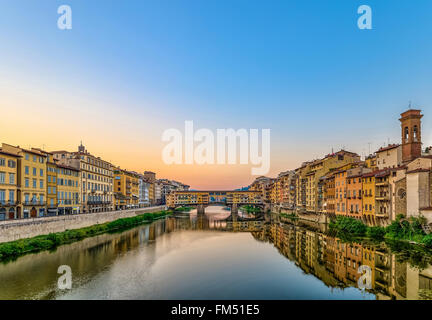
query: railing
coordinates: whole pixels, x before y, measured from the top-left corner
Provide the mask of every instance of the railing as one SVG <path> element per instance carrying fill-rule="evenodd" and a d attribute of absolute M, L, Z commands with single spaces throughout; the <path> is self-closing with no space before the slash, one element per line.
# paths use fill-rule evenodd
<path fill-rule="evenodd" d="M 87 205 L 100 205 L 111 204 L 111 202 L 109 201 L 87 201 Z"/>
<path fill-rule="evenodd" d="M 0 200 L 0 205 L 7 206 L 14 205 L 18 204 L 18 201 L 10 200 Z"/>
<path fill-rule="evenodd" d="M 42 206 L 46 205 L 46 202 L 42 201 L 25 201 L 24 200 L 23 205 L 34 206 Z"/>

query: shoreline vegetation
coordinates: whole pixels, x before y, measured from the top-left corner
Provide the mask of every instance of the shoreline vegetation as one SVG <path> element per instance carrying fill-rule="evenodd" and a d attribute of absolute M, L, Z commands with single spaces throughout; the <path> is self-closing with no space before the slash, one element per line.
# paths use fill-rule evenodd
<path fill-rule="evenodd" d="M 368 226 L 359 220 L 350 217 L 340 216 L 332 220 L 329 224 L 329 230 L 343 240 L 366 239 L 377 241 L 396 242 L 398 241 L 416 245 L 422 246 L 430 250 L 432 249 L 432 233 L 426 234 L 422 227 L 425 223 L 425 217 L 414 217 L 406 218 L 402 215 L 397 215 L 396 220 L 386 227 L 376 226 Z"/>
<path fill-rule="evenodd" d="M 54 250 L 61 245 L 68 244 L 101 234 L 126 230 L 139 225 L 152 222 L 158 219 L 171 215 L 173 211 L 167 210 L 164 210 L 152 213 L 146 213 L 132 217 L 126 218 L 121 218 L 107 223 L 92 225 L 92 226 L 76 229 L 67 230 L 63 232 L 53 233 L 38 236 L 30 238 L 21 239 L 9 242 L 0 243 L 0 262 L 6 262 L 27 254 L 48 250 Z"/>
<path fill-rule="evenodd" d="M 194 209 L 193 207 L 183 206 L 185 207 L 181 207 L 175 208 L 175 210 L 173 211 L 178 212 L 186 212 L 190 211 Z"/>
<path fill-rule="evenodd" d="M 295 220 L 300 219 L 300 217 L 294 213 L 280 213 L 279 215 L 282 217 L 292 219 L 290 220 Z"/>
<path fill-rule="evenodd" d="M 356 219 L 348 217 L 340 216 L 332 220 L 328 225 L 330 236 L 338 237 L 342 242 L 351 243 L 356 242 L 384 248 L 381 245 L 396 254 L 398 261 L 405 262 L 409 262 L 411 266 L 423 270 L 432 264 L 432 233 L 426 234 L 421 226 L 425 221 L 424 217 L 413 218 L 406 219 L 402 214 L 387 227 L 368 226 Z M 290 218 L 292 221 L 303 219 L 294 213 L 288 214 L 280 213 L 282 217 Z"/>
<path fill-rule="evenodd" d="M 262 209 L 248 205 L 243 206 L 239 207 L 244 210 L 248 213 L 258 213 L 262 212 Z"/>

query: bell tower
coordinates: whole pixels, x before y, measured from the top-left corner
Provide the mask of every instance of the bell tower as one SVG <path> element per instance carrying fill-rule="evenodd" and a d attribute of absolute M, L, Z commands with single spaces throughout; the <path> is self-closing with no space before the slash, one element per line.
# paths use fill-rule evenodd
<path fill-rule="evenodd" d="M 421 114 L 421 110 L 415 110 L 411 109 L 401 114 L 401 118 L 399 119 L 401 123 L 402 143 L 402 161 L 405 163 L 413 160 L 421 156 L 421 150 L 422 146 L 421 137 L 421 118 L 424 116 Z"/>

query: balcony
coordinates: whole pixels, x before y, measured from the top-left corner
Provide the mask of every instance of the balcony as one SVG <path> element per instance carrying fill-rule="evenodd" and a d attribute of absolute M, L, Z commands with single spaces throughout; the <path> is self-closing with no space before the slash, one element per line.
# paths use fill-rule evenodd
<path fill-rule="evenodd" d="M 377 182 L 376 184 L 377 188 L 379 186 L 389 186 L 389 182 Z"/>
<path fill-rule="evenodd" d="M 25 201 L 24 200 L 23 205 L 28 206 L 45 206 L 46 204 L 46 202 L 42 201 Z"/>
<path fill-rule="evenodd" d="M 390 215 L 388 213 L 384 212 L 376 212 L 376 216 L 382 218 L 386 218 Z"/>
<path fill-rule="evenodd" d="M 0 205 L 3 206 L 14 206 L 18 204 L 18 201 L 10 200 L 0 200 Z"/>
<path fill-rule="evenodd" d="M 378 201 L 388 201 L 390 200 L 390 196 L 388 195 L 378 195 L 374 198 Z"/>
<path fill-rule="evenodd" d="M 104 203 L 101 201 L 87 201 L 87 204 L 90 205 L 100 205 Z"/>

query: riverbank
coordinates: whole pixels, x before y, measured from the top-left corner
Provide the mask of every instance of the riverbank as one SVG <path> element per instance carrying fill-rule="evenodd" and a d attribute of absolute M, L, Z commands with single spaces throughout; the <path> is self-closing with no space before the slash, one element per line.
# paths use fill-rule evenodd
<path fill-rule="evenodd" d="M 340 216 L 329 223 L 329 229 L 339 237 L 348 239 L 357 238 L 365 238 L 382 241 L 383 240 L 408 242 L 412 244 L 423 246 L 429 249 L 432 249 L 432 233 L 426 234 L 422 227 L 425 222 L 422 217 L 417 218 L 413 217 L 406 219 L 402 216 L 398 216 L 388 227 L 372 226 L 368 226 L 359 220 L 353 218 L 342 216 Z"/>
<path fill-rule="evenodd" d="M 123 230 L 156 220 L 166 216 L 172 214 L 172 211 L 163 210 L 158 212 L 146 213 L 132 217 L 118 219 L 113 221 L 82 228 L 64 231 L 65 232 L 52 233 L 45 235 L 40 235 L 32 238 L 28 238 L 0 244 L 0 261 L 6 261 L 29 253 L 33 253 L 45 250 L 51 250 L 61 245 L 79 241 L 85 238 L 94 236 L 109 232 Z"/>
<path fill-rule="evenodd" d="M 261 210 L 263 209 L 259 208 L 249 205 L 244 205 L 239 208 L 247 212 L 248 213 L 259 213 L 263 211 Z"/>
<path fill-rule="evenodd" d="M 51 233 L 63 232 L 69 230 L 83 228 L 98 224 L 102 224 L 123 218 L 133 217 L 138 215 L 166 210 L 166 206 L 153 206 L 155 207 L 138 208 L 134 209 L 92 213 L 67 215 L 11 220 L 0 221 L 0 243 L 9 242 L 26 238 L 32 238 L 41 235 L 45 235 Z"/>

